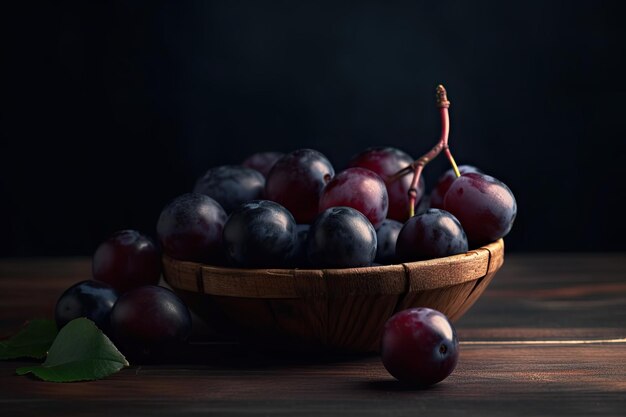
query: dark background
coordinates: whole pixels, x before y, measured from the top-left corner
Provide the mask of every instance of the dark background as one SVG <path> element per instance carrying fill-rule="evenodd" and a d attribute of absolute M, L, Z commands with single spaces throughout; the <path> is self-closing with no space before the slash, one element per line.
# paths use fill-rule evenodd
<path fill-rule="evenodd" d="M 90 255 L 100 241 L 116 230 L 131 227 L 152 235 L 160 209 L 174 196 L 190 190 L 196 177 L 213 165 L 237 163 L 253 151 L 315 148 L 326 154 L 339 171 L 354 153 L 373 145 L 397 146 L 416 157 L 431 148 L 439 136 L 439 119 L 434 104 L 435 86 L 443 82 L 451 96 L 451 148 L 458 162 L 474 164 L 508 184 L 518 198 L 518 220 L 505 240 L 508 251 L 626 251 L 623 197 L 624 192 L 626 73 L 624 13 L 618 2 L 580 1 L 471 2 L 467 1 L 365 1 L 348 3 L 307 1 L 250 1 L 160 2 L 151 1 L 6 3 L 1 7 L 0 256 L 55 255 Z M 426 168 L 427 189 L 447 167 L 443 157 Z"/>

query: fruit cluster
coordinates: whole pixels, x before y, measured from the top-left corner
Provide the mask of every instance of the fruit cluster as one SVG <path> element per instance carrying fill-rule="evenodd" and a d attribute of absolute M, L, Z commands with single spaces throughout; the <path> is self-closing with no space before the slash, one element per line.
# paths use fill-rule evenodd
<path fill-rule="evenodd" d="M 191 192 L 178 196 L 163 209 L 157 222 L 157 233 L 164 253 L 174 259 L 245 268 L 344 268 L 422 260 L 458 254 L 503 237 L 510 231 L 516 215 L 516 201 L 511 191 L 505 184 L 470 165 L 457 166 L 448 147 L 448 100 L 441 85 L 438 101 L 442 116 L 442 138 L 432 150 L 417 160 L 402 150 L 390 147 L 370 148 L 356 154 L 338 174 L 324 154 L 312 149 L 299 149 L 289 153 L 267 152 L 255 153 L 237 165 L 224 165 L 211 168 L 197 180 Z M 425 165 L 441 152 L 445 152 L 453 168 L 442 175 L 428 198 L 421 173 Z"/>
<path fill-rule="evenodd" d="M 59 329 L 72 320 L 79 317 L 85 317 L 91 320 L 121 348 L 125 354 L 133 358 L 150 359 L 166 356 L 187 340 L 191 330 L 192 321 L 190 312 L 185 304 L 173 291 L 158 285 L 161 275 L 161 250 L 149 237 L 135 230 L 123 230 L 117 232 L 100 244 L 94 254 L 92 262 L 93 279 L 81 281 L 66 289 L 57 300 L 55 311 L 55 320 Z"/>
<path fill-rule="evenodd" d="M 511 230 L 517 211 L 515 197 L 505 184 L 470 165 L 457 166 L 448 146 L 449 105 L 444 88 L 439 86 L 437 94 L 442 123 L 442 137 L 431 150 L 416 160 L 404 151 L 391 147 L 368 148 L 354 156 L 338 174 L 324 154 L 312 149 L 299 149 L 289 153 L 263 152 L 253 154 L 239 164 L 213 167 L 197 180 L 191 192 L 179 195 L 162 209 L 156 225 L 158 243 L 136 230 L 121 230 L 98 246 L 93 258 L 93 279 L 78 283 L 66 290 L 56 304 L 56 320 L 59 328 L 76 317 L 89 317 L 128 352 L 152 352 L 186 340 L 191 330 L 191 317 L 186 305 L 171 291 L 159 285 L 162 254 L 178 260 L 244 268 L 349 268 L 423 260 L 459 254 L 501 238 Z M 387 322 L 381 348 L 383 361 L 389 372 L 399 379 L 430 384 L 445 378 L 456 365 L 458 343 L 454 330 L 443 314 L 429 309 L 401 311 Z M 422 175 L 423 167 L 443 151 L 453 167 L 443 174 L 428 196 Z"/>

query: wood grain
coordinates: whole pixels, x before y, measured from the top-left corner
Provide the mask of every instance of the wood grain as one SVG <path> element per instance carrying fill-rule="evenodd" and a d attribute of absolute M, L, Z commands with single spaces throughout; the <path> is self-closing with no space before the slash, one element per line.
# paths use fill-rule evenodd
<path fill-rule="evenodd" d="M 286 353 L 274 355 L 231 342 L 206 340 L 205 335 L 194 334 L 194 343 L 176 359 L 161 365 L 134 365 L 102 381 L 66 384 L 47 383 L 14 375 L 15 368 L 28 362 L 22 361 L 0 361 L 0 409 L 3 415 L 75 415 L 108 416 L 112 414 L 145 416 L 164 415 L 281 415 L 298 416 L 331 415 L 360 416 L 416 415 L 545 416 L 621 416 L 626 408 L 626 343 L 563 344 L 562 341 L 619 339 L 626 336 L 626 254 L 566 254 L 522 255 L 512 254 L 472 308 L 455 323 L 462 346 L 459 364 L 451 376 L 431 389 L 418 390 L 398 384 L 389 376 L 376 355 L 312 356 Z M 89 261 L 85 259 L 67 260 L 0 260 L 0 334 L 9 334 L 23 321 L 34 316 L 50 316 L 56 298 L 64 288 L 89 275 Z M 539 341 L 552 341 L 549 345 L 507 345 L 512 341 Z M 365 298 L 353 304 L 352 309 L 367 309 L 367 302 Z M 487 340 L 495 344 L 468 344 Z M 327 320 L 329 316 L 322 314 L 316 320 Z M 335 323 L 338 333 L 342 323 Z"/>
<path fill-rule="evenodd" d="M 357 353 L 378 352 L 384 323 L 396 312 L 410 307 L 429 307 L 441 311 L 454 321 L 461 317 L 477 300 L 502 265 L 504 257 L 504 243 L 501 240 L 466 253 L 448 257 L 404 264 L 357 268 L 313 270 L 287 269 L 246 269 L 217 267 L 175 260 L 164 256 L 164 277 L 175 291 L 184 291 L 180 296 L 187 297 L 189 292 L 203 294 L 202 301 L 189 303 L 192 309 L 212 327 L 230 337 L 275 347 L 291 344 L 294 349 L 344 351 Z"/>

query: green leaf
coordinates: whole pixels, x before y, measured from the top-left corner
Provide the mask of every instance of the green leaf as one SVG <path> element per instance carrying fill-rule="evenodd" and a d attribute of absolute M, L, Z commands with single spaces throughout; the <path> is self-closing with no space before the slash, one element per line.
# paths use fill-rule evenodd
<path fill-rule="evenodd" d="M 16 372 L 21 375 L 31 372 L 42 380 L 56 382 L 66 382 L 101 379 L 110 375 L 129 365 L 128 361 L 117 349 L 114 345 L 91 320 L 84 318 L 76 318 L 62 328 L 51 347 L 46 360 L 42 365 L 18 368 Z"/>
<path fill-rule="evenodd" d="M 44 320 L 39 319 L 30 321 L 19 332 L 9 339 L 0 341 L 0 359 L 32 358 L 43 359 L 46 355 L 58 333 L 56 325 L 53 320 Z"/>

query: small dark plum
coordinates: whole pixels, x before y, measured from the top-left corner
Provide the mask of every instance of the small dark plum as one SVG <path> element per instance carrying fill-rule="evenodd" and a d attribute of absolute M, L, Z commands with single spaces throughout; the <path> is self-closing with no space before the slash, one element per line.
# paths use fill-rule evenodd
<path fill-rule="evenodd" d="M 444 199 L 444 208 L 455 216 L 461 223 L 466 233 L 471 247 L 477 247 L 497 240 L 508 234 L 512 227 L 517 213 L 517 207 L 516 200 L 512 192 L 504 183 L 493 177 L 479 173 L 467 173 L 456 179 L 451 185 Z"/>
<path fill-rule="evenodd" d="M 111 326 L 115 342 L 119 344 L 125 353 L 138 354 L 153 354 L 160 355 L 172 349 L 186 341 L 191 331 L 192 319 L 188 308 L 176 294 L 167 288 L 149 285 L 134 289 L 120 296 L 111 313 Z"/>
<path fill-rule="evenodd" d="M 310 225 L 306 224 L 300 224 L 296 226 L 296 243 L 290 257 L 289 264 L 290 266 L 298 268 L 304 268 L 308 266 L 307 249 L 307 239 Z"/>
<path fill-rule="evenodd" d="M 443 380 L 451 374 L 457 365 L 459 352 L 459 344 L 455 328 L 444 314 L 436 310 L 428 308 L 412 308 L 395 313 L 385 324 L 381 341 L 381 356 L 383 364 L 389 373 L 400 381 L 418 386 L 430 386 Z"/>
<path fill-rule="evenodd" d="M 118 294 L 113 287 L 103 282 L 92 280 L 84 280 L 73 285 L 64 291 L 57 301 L 55 308 L 55 320 L 58 328 L 60 329 L 72 320 L 80 317 L 84 317 L 91 320 L 104 332 L 109 334 L 110 329 L 109 320 L 111 312 L 118 298 Z"/>
<path fill-rule="evenodd" d="M 446 193 L 457 176 L 452 168 L 446 171 L 443 175 L 441 175 L 435 187 L 430 194 L 430 207 L 444 209 L 444 198 Z M 458 167 L 460 174 L 462 174 L 474 172 L 481 173 L 482 171 L 476 167 L 471 165 L 460 165 Z"/>
<path fill-rule="evenodd" d="M 324 268 L 343 268 L 369 266 L 374 260 L 377 248 L 376 232 L 370 221 L 359 211 L 349 207 L 332 207 L 319 214 L 309 229 L 307 247 L 307 254 L 310 264 L 315 267 Z"/>
<path fill-rule="evenodd" d="M 385 184 L 381 177 L 377 174 L 369 169 L 357 167 L 345 169 L 337 175 L 323 188 L 319 202 L 319 211 L 322 212 L 331 207 L 344 206 L 351 207 L 359 211 L 366 216 L 375 228 L 378 228 L 386 217 L 388 209 L 388 196 Z"/>
<path fill-rule="evenodd" d="M 242 163 L 243 166 L 254 169 L 258 171 L 266 177 L 273 166 L 285 153 L 280 152 L 270 151 L 264 152 L 258 152 L 251 155 L 245 159 Z"/>
<path fill-rule="evenodd" d="M 406 175 L 394 181 L 389 181 L 390 177 L 413 162 L 413 158 L 405 152 L 399 149 L 391 147 L 372 147 L 365 150 L 354 156 L 350 161 L 348 167 L 360 167 L 368 169 L 378 174 L 386 184 L 389 201 L 387 217 L 402 222 L 406 221 L 409 217 L 409 201 L 408 192 L 412 179 L 412 175 Z M 417 188 L 417 194 L 416 205 L 419 203 L 425 191 L 425 182 L 421 176 Z"/>
<path fill-rule="evenodd" d="M 234 212 L 230 216 L 224 226 L 223 239 L 228 258 L 234 265 L 244 267 L 285 267 L 296 245 L 297 237 L 295 220 L 289 211 L 279 204 L 272 201 L 258 200 L 243 204 Z"/>
<path fill-rule="evenodd" d="M 265 178 L 259 171 L 247 167 L 235 165 L 224 165 L 209 169 L 203 176 L 196 181 L 193 192 L 207 195 L 217 201 L 227 213 L 230 213 L 243 203 L 254 200 L 262 199 L 265 185 Z"/>
<path fill-rule="evenodd" d="M 396 262 L 396 244 L 399 233 L 403 226 L 403 224 L 397 221 L 390 219 L 385 219 L 376 231 L 377 237 L 377 251 L 375 261 L 381 264 L 390 264 Z"/>
<path fill-rule="evenodd" d="M 135 230 L 122 230 L 115 233 L 99 245 L 94 254 L 92 262 L 93 279 L 109 284 L 121 293 L 143 285 L 156 285 L 160 279 L 161 271 L 161 252 L 151 238 Z"/>
<path fill-rule="evenodd" d="M 454 216 L 445 210 L 437 209 L 430 209 L 422 214 L 411 218 L 403 226 L 397 238 L 396 247 L 396 256 L 400 262 L 409 262 L 444 257 L 466 252 L 468 248 L 468 241 L 461 224 Z"/>
<path fill-rule="evenodd" d="M 423 195 L 416 207 L 415 210 L 415 215 L 423 214 L 426 211 L 431 208 L 430 203 L 430 196 L 428 195 Z"/>
<path fill-rule="evenodd" d="M 318 151 L 310 149 L 300 149 L 285 155 L 278 160 L 268 174 L 265 189 L 265 198 L 276 202 L 288 209 L 299 224 L 309 224 L 314 220 L 318 213 L 319 200 L 321 191 L 326 184 L 335 176 L 334 168 L 326 157 Z"/>
<path fill-rule="evenodd" d="M 222 232 L 227 216 L 220 204 L 213 199 L 205 195 L 196 193 L 188 193 L 177 197 L 163 209 L 158 220 L 157 227 L 158 236 L 165 254 L 175 259 L 208 263 L 222 263 L 224 256 L 222 244 Z"/>

